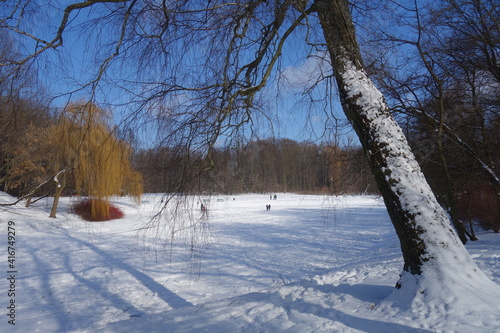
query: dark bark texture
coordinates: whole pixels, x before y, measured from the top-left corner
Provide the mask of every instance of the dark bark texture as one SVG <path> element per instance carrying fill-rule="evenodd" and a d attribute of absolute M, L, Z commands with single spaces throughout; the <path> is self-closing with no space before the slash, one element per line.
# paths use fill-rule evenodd
<path fill-rule="evenodd" d="M 360 71 L 364 71 L 363 63 L 355 33 L 355 29 L 351 17 L 348 2 L 343 0 L 317 0 L 315 5 L 324 33 L 333 68 L 335 73 L 343 109 L 346 115 L 356 132 L 362 145 L 377 183 L 378 188 L 384 199 L 390 217 L 399 238 L 404 259 L 404 269 L 413 274 L 420 274 L 422 263 L 428 259 L 425 242 L 422 236 L 424 232 L 415 222 L 415 216 L 401 202 L 400 196 L 395 185 L 398 180 L 391 177 L 391 171 L 388 159 L 395 154 L 404 154 L 404 151 L 396 152 L 386 147 L 384 140 L 379 140 L 380 133 L 367 113 L 356 101 L 360 96 L 352 96 L 349 92 L 343 75 L 349 66 L 353 66 Z M 384 107 L 376 111 L 379 117 L 386 117 L 388 121 L 394 121 L 386 103 Z M 413 158 L 413 156 L 398 156 L 405 158 Z M 413 173 L 416 170 L 408 170 Z"/>

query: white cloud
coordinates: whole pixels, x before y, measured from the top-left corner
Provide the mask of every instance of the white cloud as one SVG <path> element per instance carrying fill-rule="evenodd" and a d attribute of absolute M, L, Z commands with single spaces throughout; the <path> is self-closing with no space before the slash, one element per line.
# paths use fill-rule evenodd
<path fill-rule="evenodd" d="M 309 57 L 299 63 L 295 66 L 291 66 L 287 67 L 281 71 L 279 79 L 287 87 L 292 90 L 301 89 L 302 91 L 305 87 L 309 87 L 317 82 L 331 73 L 331 67 L 329 62 L 325 58 L 325 54 L 316 54 Z"/>

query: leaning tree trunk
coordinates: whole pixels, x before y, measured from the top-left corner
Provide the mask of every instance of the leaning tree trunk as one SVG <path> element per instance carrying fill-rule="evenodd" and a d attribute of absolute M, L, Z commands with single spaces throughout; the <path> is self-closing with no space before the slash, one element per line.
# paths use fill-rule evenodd
<path fill-rule="evenodd" d="M 344 112 L 358 135 L 399 239 L 404 260 L 404 270 L 413 276 L 420 275 L 426 269 L 440 273 L 444 281 L 448 278 L 443 267 L 453 267 L 457 270 L 472 271 L 481 273 L 452 229 L 447 215 L 436 199 L 426 181 L 401 129 L 391 115 L 386 101 L 365 72 L 347 1 L 343 0 L 317 0 L 315 4 L 333 66 Z M 401 277 L 398 287 L 406 280 Z"/>

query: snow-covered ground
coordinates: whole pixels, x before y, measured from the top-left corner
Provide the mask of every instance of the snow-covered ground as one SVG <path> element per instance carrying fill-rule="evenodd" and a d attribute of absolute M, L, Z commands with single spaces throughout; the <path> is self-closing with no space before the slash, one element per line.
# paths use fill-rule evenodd
<path fill-rule="evenodd" d="M 479 297 L 470 304 L 471 311 L 459 311 L 449 304 L 435 310 L 418 303 L 408 309 L 395 306 L 393 291 L 403 265 L 398 240 L 380 198 L 367 196 L 342 196 L 336 197 L 278 194 L 277 200 L 270 200 L 269 195 L 220 196 L 207 199 L 208 216 L 203 217 L 197 205 L 199 198 L 193 198 L 193 208 L 179 207 L 179 211 L 196 222 L 196 234 L 190 234 L 191 229 L 180 231 L 178 241 L 168 242 L 169 225 L 151 223 L 151 217 L 159 210 L 161 195 L 145 195 L 140 206 L 125 198 L 115 198 L 114 203 L 127 214 L 123 219 L 105 222 L 86 222 L 66 212 L 71 199 L 63 197 L 57 219 L 48 218 L 52 199 L 43 199 L 27 209 L 21 204 L 0 208 L 0 306 L 0 332 L 365 332 L 500 332 L 500 301 L 480 304 Z M 469 242 L 467 247 L 480 268 L 496 283 L 500 285 L 500 251 L 498 234 L 480 232 L 478 242 Z M 7 252 L 9 231 L 15 231 L 15 239 L 11 238 L 11 262 Z M 0 203 L 14 200 L 0 192 Z M 492 308 L 479 317 L 476 308 Z M 15 326 L 9 323 L 15 314 Z M 271 211 L 266 211 L 266 204 L 271 204 Z"/>

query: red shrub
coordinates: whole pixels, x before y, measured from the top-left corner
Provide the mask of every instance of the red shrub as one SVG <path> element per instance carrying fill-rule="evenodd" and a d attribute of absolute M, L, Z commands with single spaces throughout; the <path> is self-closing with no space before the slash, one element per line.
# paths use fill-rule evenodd
<path fill-rule="evenodd" d="M 99 199 L 88 199 L 90 200 L 81 201 L 73 205 L 70 210 L 71 212 L 80 216 L 85 220 L 90 221 L 105 221 L 122 218 L 124 214 L 120 209 L 108 203 L 109 208 L 107 213 L 99 213 L 94 212 L 94 217 L 92 213 L 92 209 L 94 205 L 102 205 L 106 203 Z"/>

